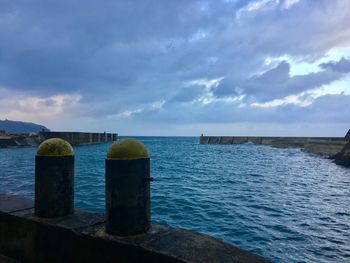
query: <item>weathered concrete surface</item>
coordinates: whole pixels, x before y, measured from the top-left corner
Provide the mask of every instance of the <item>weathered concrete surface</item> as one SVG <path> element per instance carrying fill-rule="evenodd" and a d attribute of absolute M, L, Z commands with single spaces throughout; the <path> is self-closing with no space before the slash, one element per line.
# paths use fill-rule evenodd
<path fill-rule="evenodd" d="M 345 137 L 345 139 L 348 141 L 350 141 L 350 128 Z"/>
<path fill-rule="evenodd" d="M 251 142 L 255 144 L 262 144 L 262 137 L 247 137 L 248 142 Z"/>
<path fill-rule="evenodd" d="M 303 148 L 306 142 L 304 142 L 297 140 L 291 140 L 275 139 L 277 140 L 272 140 L 270 145 L 273 147 L 280 148 Z"/>
<path fill-rule="evenodd" d="M 266 145 L 271 145 L 273 140 L 272 138 L 262 137 L 261 140 L 261 144 Z"/>
<path fill-rule="evenodd" d="M 13 138 L 9 136 L 0 136 L 0 148 L 4 148 L 17 146 L 17 145 Z"/>
<path fill-rule="evenodd" d="M 283 143 L 289 146 L 291 146 L 294 144 L 298 146 L 306 144 L 312 142 L 318 142 L 339 143 L 343 143 L 350 140 L 350 138 L 346 139 L 345 137 L 272 137 L 250 136 L 199 136 L 199 144 L 210 144 L 214 143 L 229 144 L 238 144 L 248 142 L 252 142 L 258 144 L 266 144 L 270 145 L 275 142 L 276 145 L 283 145 Z"/>
<path fill-rule="evenodd" d="M 0 263 L 21 263 L 18 261 L 14 260 L 10 258 L 0 254 Z"/>
<path fill-rule="evenodd" d="M 229 136 L 223 136 L 221 137 L 220 138 L 220 144 L 232 144 L 233 140 L 233 138 Z"/>
<path fill-rule="evenodd" d="M 333 158 L 335 158 L 335 162 L 338 164 L 348 165 L 349 161 L 348 160 L 349 151 L 345 146 L 350 140 L 350 129 L 344 137 L 267 137 L 245 136 L 200 136 L 199 141 L 200 144 L 239 144 L 249 142 L 256 144 L 269 145 L 273 147 L 280 148 L 300 148 L 304 151 L 312 153 L 324 155 Z"/>
<path fill-rule="evenodd" d="M 48 155 L 56 150 L 54 147 L 52 152 L 46 152 L 47 156 L 40 156 L 37 154 L 35 158 L 35 215 L 42 217 L 53 217 L 64 216 L 74 212 L 74 176 L 75 168 L 74 170 L 75 156 L 52 156 Z M 41 150 L 39 147 L 38 154 Z M 70 152 L 66 153 L 64 154 L 70 154 Z"/>
<path fill-rule="evenodd" d="M 239 144 L 243 143 L 248 142 L 248 138 L 246 137 L 237 136 L 233 137 L 233 144 Z"/>
<path fill-rule="evenodd" d="M 219 144 L 220 140 L 220 137 L 209 137 L 208 144 Z"/>
<path fill-rule="evenodd" d="M 312 141 L 307 143 L 302 147 L 304 151 L 312 153 L 324 155 L 329 156 L 334 156 L 342 150 L 346 144 L 346 141 L 342 141 L 336 142 L 338 141 L 333 142 L 325 141 L 316 141 L 312 142 Z"/>
<path fill-rule="evenodd" d="M 117 133 L 93 133 L 71 132 L 40 132 L 36 134 L 20 134 L 4 135 L 0 136 L 0 148 L 15 147 L 28 147 L 30 146 L 35 147 L 47 139 L 55 138 L 59 138 L 63 139 L 67 141 L 72 145 L 76 146 L 109 142 L 116 141 L 117 139 Z"/>
<path fill-rule="evenodd" d="M 182 229 L 166 227 L 154 224 L 148 233 L 140 235 L 125 237 L 111 236 L 105 233 L 104 214 L 76 210 L 74 214 L 63 217 L 48 219 L 34 217 L 33 208 L 28 208 L 29 204 L 33 207 L 33 201 L 21 197 L 2 194 L 0 198 L 0 254 L 24 262 L 158 262 L 266 262 L 270 261 L 241 249 L 232 246 L 209 236 Z"/>
<path fill-rule="evenodd" d="M 208 144 L 209 142 L 210 136 L 200 136 L 199 141 L 200 144 Z"/>
<path fill-rule="evenodd" d="M 0 210 L 1 212 L 10 213 L 16 212 L 21 210 L 30 209 L 34 207 L 34 203 L 33 200 L 21 196 L 15 195 L 9 195 L 2 193 L 0 193 Z"/>
<path fill-rule="evenodd" d="M 141 159 L 129 160 L 119 160 L 107 159 L 105 167 L 106 167 L 105 179 L 106 183 L 105 187 L 106 191 L 106 231 L 110 234 L 114 234 L 122 236 L 126 236 L 134 234 L 146 233 L 150 227 L 150 170 L 150 158 L 139 158 Z"/>
<path fill-rule="evenodd" d="M 115 141 L 117 140 L 117 134 L 113 133 L 93 133 L 73 132 L 39 132 L 39 141 L 41 142 L 48 139 L 55 138 L 60 138 L 65 140 L 69 142 L 72 146 L 84 145 L 100 143 Z"/>
<path fill-rule="evenodd" d="M 38 146 L 40 143 L 39 138 L 37 134 L 8 134 L 6 135 L 0 136 L 0 148 L 15 147 L 19 147 Z"/>
<path fill-rule="evenodd" d="M 346 166 L 350 166 L 350 140 L 344 147 L 341 151 L 342 152 L 337 153 L 334 158 L 335 158 L 335 162 L 338 164 Z"/>

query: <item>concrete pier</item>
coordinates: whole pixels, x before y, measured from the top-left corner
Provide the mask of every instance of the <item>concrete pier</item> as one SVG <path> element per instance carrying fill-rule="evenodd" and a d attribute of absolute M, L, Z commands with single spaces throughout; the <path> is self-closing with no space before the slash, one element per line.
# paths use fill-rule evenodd
<path fill-rule="evenodd" d="M 74 146 L 85 145 L 91 144 L 102 143 L 116 141 L 117 139 L 117 134 L 115 133 L 95 133 L 73 132 L 53 132 L 49 131 L 51 132 L 39 132 L 39 141 L 41 142 L 48 139 L 55 138 L 59 138 L 65 140 Z"/>
<path fill-rule="evenodd" d="M 256 144 L 269 145 L 273 147 L 282 148 L 300 148 L 307 152 L 318 154 L 325 155 L 325 156 L 342 158 L 344 160 L 346 155 L 348 151 L 345 151 L 345 147 L 350 140 L 350 129 L 344 137 L 271 137 L 249 136 L 199 136 L 199 144 L 233 144 L 252 143 Z M 339 163 L 345 163 L 343 161 Z"/>
<path fill-rule="evenodd" d="M 93 144 L 110 142 L 117 141 L 117 133 L 99 133 L 77 132 L 48 132 L 43 132 L 28 134 L 12 134 L 0 135 L 0 148 L 17 147 L 35 147 L 44 141 L 48 139 L 55 138 L 59 138 L 68 141 L 71 145 L 76 146 Z"/>
<path fill-rule="evenodd" d="M 125 237 L 108 235 L 105 231 L 105 215 L 76 209 L 74 214 L 62 217 L 52 218 L 39 218 L 34 215 L 34 201 L 20 196 L 0 194 L 0 259 L 5 258 L 9 262 L 16 262 L 11 259 L 23 262 L 33 262 L 37 263 L 46 262 L 54 263 L 59 262 L 97 262 L 101 263 L 108 262 L 172 262 L 176 263 L 185 262 L 189 263 L 196 262 L 200 263 L 204 262 L 219 263 L 233 262 L 242 263 L 265 263 L 270 261 L 254 254 L 230 245 L 207 235 L 179 228 L 175 228 L 159 225 L 152 225 L 150 231 L 144 234 Z"/>

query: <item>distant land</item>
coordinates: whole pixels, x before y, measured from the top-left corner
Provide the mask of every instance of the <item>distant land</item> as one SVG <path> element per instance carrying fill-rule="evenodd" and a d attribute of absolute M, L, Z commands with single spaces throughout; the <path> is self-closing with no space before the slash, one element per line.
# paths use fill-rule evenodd
<path fill-rule="evenodd" d="M 29 122 L 15 121 L 4 119 L 6 120 L 0 120 L 0 130 L 5 130 L 6 132 L 19 133 L 25 133 L 38 132 L 43 130 L 47 131 L 51 131 L 48 128 L 42 125 L 37 124 Z"/>

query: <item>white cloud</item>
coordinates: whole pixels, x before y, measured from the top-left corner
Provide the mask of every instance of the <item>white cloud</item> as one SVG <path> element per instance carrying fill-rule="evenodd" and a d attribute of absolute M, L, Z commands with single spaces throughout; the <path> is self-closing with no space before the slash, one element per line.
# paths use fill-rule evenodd
<path fill-rule="evenodd" d="M 142 112 L 149 112 L 162 110 L 164 103 L 165 105 L 165 100 L 159 100 L 161 101 L 157 101 L 144 105 L 141 107 L 134 109 L 123 110 L 115 114 L 109 114 L 108 117 L 110 119 L 131 118 L 133 115 L 144 113 Z"/>
<path fill-rule="evenodd" d="M 286 97 L 265 102 L 255 102 L 247 106 L 265 108 L 270 108 L 284 106 L 290 104 L 296 105 L 302 107 L 307 107 L 313 104 L 313 103 L 317 98 L 329 95 L 339 95 L 350 96 L 350 74 L 349 76 L 341 80 L 333 82 L 333 83 L 326 85 L 320 87 L 306 92 L 302 92 L 298 94 L 291 95 Z"/>
<path fill-rule="evenodd" d="M 244 13 L 246 13 L 257 12 L 262 10 L 272 4 L 274 6 L 278 4 L 279 0 L 260 0 L 256 1 L 253 1 L 249 2 L 246 6 L 240 9 L 236 12 L 236 16 L 238 20 Z"/>
<path fill-rule="evenodd" d="M 282 1 L 284 2 L 283 4 L 284 8 L 285 8 L 287 9 L 300 2 L 300 0 L 286 0 Z"/>
<path fill-rule="evenodd" d="M 7 96 L 0 99 L 0 104 L 1 116 L 5 118 L 17 120 L 38 121 L 49 118 L 55 118 L 64 115 L 69 115 L 70 113 L 69 109 L 73 109 L 79 104 L 81 97 L 79 94 L 60 94 L 48 97 L 26 96 L 21 95 L 16 92 L 12 92 L 8 90 L 3 88 L 0 92 L 7 92 Z M 72 114 L 76 114 L 73 111 Z"/>
<path fill-rule="evenodd" d="M 312 104 L 313 100 L 314 99 L 310 96 L 305 97 L 305 93 L 300 93 L 302 94 L 294 95 L 286 96 L 286 97 L 265 102 L 262 103 L 258 102 L 251 103 L 249 106 L 253 107 L 262 108 L 270 108 L 282 106 L 290 104 L 293 104 L 302 107 L 306 107 Z"/>
<path fill-rule="evenodd" d="M 129 117 L 133 115 L 139 113 L 141 113 L 145 110 L 143 109 L 139 108 L 141 109 L 130 110 L 126 110 L 119 113 L 114 116 L 118 118 L 120 117 L 124 118 Z"/>

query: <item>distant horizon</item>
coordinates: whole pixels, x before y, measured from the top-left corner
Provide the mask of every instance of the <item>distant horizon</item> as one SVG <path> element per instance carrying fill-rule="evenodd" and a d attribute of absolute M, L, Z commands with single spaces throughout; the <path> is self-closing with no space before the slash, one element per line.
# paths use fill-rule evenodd
<path fill-rule="evenodd" d="M 209 132 L 205 133 L 203 132 L 188 134 L 170 134 L 172 133 L 164 134 L 155 134 L 150 131 L 152 133 L 141 133 L 137 134 L 129 133 L 121 133 L 116 130 L 76 129 L 53 129 L 41 123 L 29 122 L 24 122 L 25 123 L 29 123 L 37 125 L 43 125 L 48 129 L 53 132 L 92 132 L 101 133 L 105 132 L 110 133 L 116 133 L 120 136 L 125 137 L 180 137 L 198 137 L 203 134 L 205 136 L 238 136 L 277 137 L 281 136 L 282 137 L 344 137 L 350 129 L 350 125 L 344 124 L 344 134 L 340 131 L 327 133 L 323 126 L 322 133 L 313 133 L 314 127 L 310 127 L 308 124 L 308 128 L 311 129 L 310 131 L 305 133 L 305 129 L 297 129 L 297 133 L 295 129 L 289 130 L 278 130 L 281 132 L 277 133 L 276 131 L 262 131 L 258 133 L 254 130 L 249 130 L 249 126 L 246 130 L 246 132 L 239 133 L 238 131 L 230 133 L 228 131 L 220 133 L 218 131 L 214 132 Z M 21 120 L 13 120 L 5 119 L 11 121 L 18 122 L 22 122 Z M 0 119 L 0 121 L 6 121 L 1 119 Z M 293 127 L 293 125 L 290 126 Z"/>

